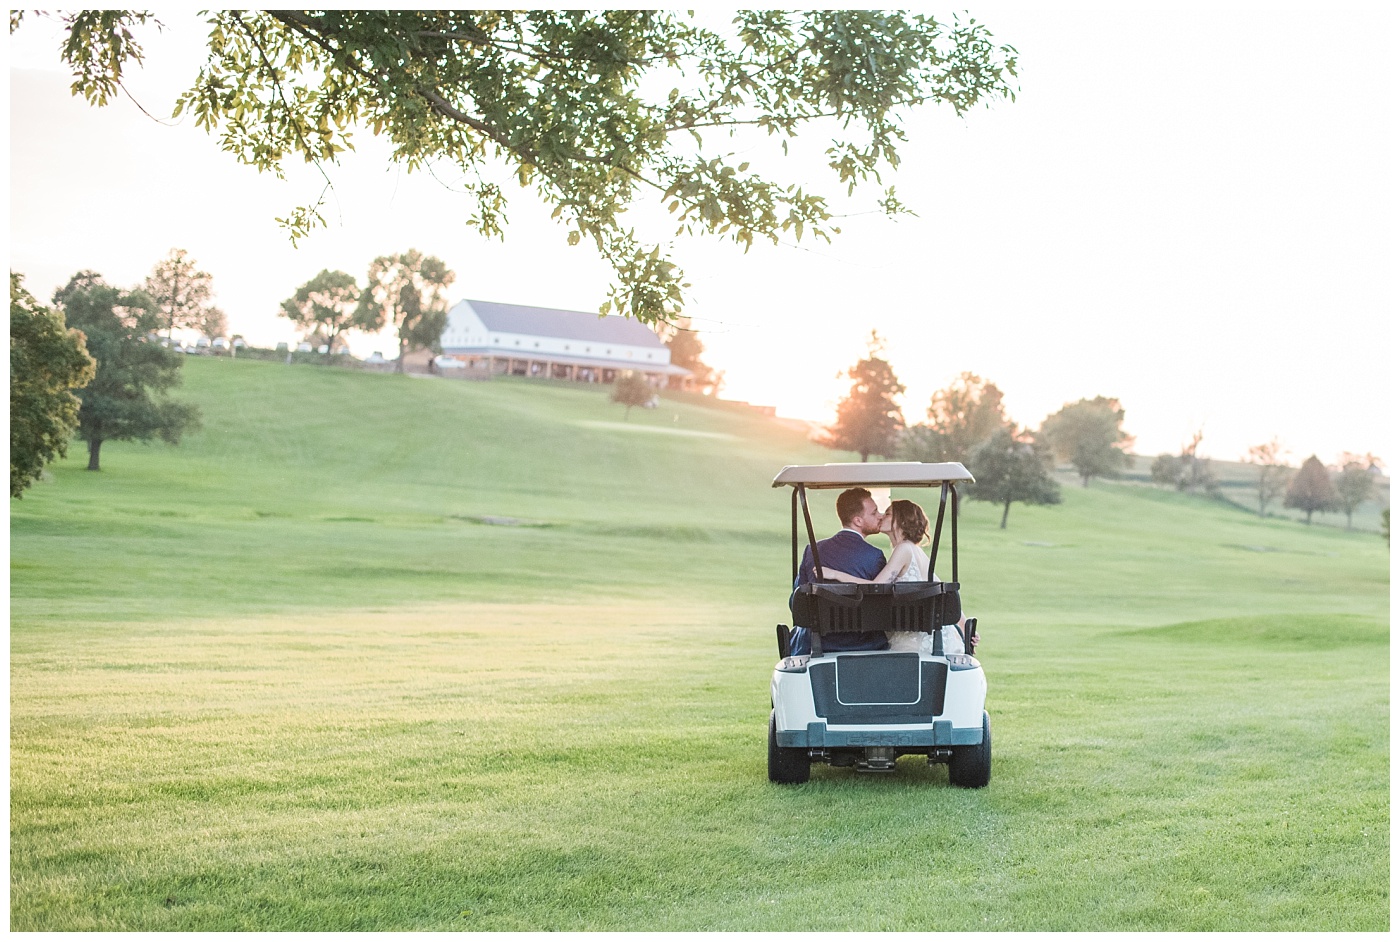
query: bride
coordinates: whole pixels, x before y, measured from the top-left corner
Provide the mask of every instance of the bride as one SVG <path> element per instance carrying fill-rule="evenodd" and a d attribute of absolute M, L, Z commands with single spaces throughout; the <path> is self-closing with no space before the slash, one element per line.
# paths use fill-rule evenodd
<path fill-rule="evenodd" d="M 822 568 L 823 577 L 830 581 L 866 584 L 877 584 L 899 582 L 925 582 L 928 577 L 929 559 L 921 545 L 926 538 L 929 520 L 922 508 L 913 501 L 899 499 L 892 501 L 880 524 L 880 531 L 889 536 L 892 546 L 889 561 L 874 579 L 864 579 L 827 567 Z M 932 636 L 924 632 L 889 632 L 890 651 L 931 653 Z M 965 618 L 960 618 L 956 627 L 943 626 L 943 649 L 946 654 L 964 653 L 965 649 L 962 634 Z"/>

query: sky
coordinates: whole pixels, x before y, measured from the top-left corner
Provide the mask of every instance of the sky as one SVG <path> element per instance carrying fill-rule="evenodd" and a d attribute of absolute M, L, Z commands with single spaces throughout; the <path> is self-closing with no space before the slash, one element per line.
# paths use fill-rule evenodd
<path fill-rule="evenodd" d="M 780 415 L 828 422 L 873 329 L 907 391 L 901 400 L 907 422 L 922 421 L 931 395 L 967 370 L 999 385 L 1010 418 L 1032 429 L 1066 403 L 1101 395 L 1119 398 L 1138 453 L 1176 452 L 1199 429 L 1205 456 L 1238 461 L 1249 446 L 1278 437 L 1292 462 L 1370 451 L 1393 461 L 1393 348 L 1396 307 L 1396 18 L 1387 5 L 1189 5 L 991 4 L 971 7 L 971 14 L 1020 53 L 1018 98 L 959 116 L 929 108 L 909 115 L 901 167 L 885 179 L 918 216 L 893 219 L 871 212 L 878 190 L 859 195 L 833 244 L 804 240 L 743 250 L 715 239 L 680 239 L 674 251 L 690 282 L 687 307 L 713 366 L 724 371 L 723 397 L 776 406 Z M 353 155 L 329 170 L 328 225 L 293 247 L 274 219 L 317 197 L 325 184 L 314 167 L 289 166 L 285 182 L 239 165 L 190 119 L 165 118 L 202 63 L 205 32 L 193 14 L 157 12 L 166 30 L 143 35 L 148 62 L 126 85 L 152 118 L 126 98 L 99 110 L 70 95 L 52 24 L 31 18 L 10 39 L 10 265 L 43 300 L 79 269 L 98 270 L 111 284 L 136 285 L 172 247 L 184 247 L 214 279 L 217 300 L 236 331 L 258 344 L 297 339 L 277 306 L 323 267 L 362 277 L 373 257 L 414 248 L 443 259 L 458 275 L 450 297 L 592 311 L 605 299 L 610 271 L 586 246 L 572 247 L 529 190 L 513 191 L 505 242 L 486 241 L 464 225 L 470 204 L 452 188 L 452 168 L 414 175 L 387 163 L 387 149 L 365 131 Z M 748 139 L 723 145 L 821 193 L 841 193 L 819 160 L 826 141 L 816 131 L 799 137 L 787 159 Z M 350 338 L 355 353 L 396 352 L 397 344 L 386 336 Z M 642 206 L 639 223 L 662 218 L 654 207 Z"/>

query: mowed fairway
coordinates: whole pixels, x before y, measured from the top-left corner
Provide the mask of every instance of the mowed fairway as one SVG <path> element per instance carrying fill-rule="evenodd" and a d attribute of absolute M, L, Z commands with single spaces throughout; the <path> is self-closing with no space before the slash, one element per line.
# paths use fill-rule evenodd
<path fill-rule="evenodd" d="M 994 738 L 993 784 L 978 792 L 950 788 L 945 770 L 909 756 L 888 776 L 816 767 L 807 786 L 768 784 L 764 740 L 775 623 L 786 620 L 788 496 L 767 486 L 781 465 L 842 459 L 759 417 L 671 400 L 624 420 L 602 390 L 514 381 L 463 383 L 250 362 L 190 360 L 184 394 L 205 410 L 205 430 L 179 447 L 108 444 L 102 474 L 85 473 L 83 447 L 11 508 L 11 925 L 12 929 L 911 930 L 1384 930 L 1389 928 L 1389 549 L 1378 536 L 1258 518 L 1196 499 L 1128 485 L 1067 486 L 1061 507 L 1012 509 L 1008 531 L 997 530 L 1000 507 L 966 505 L 960 528 L 965 604 L 981 618 Z M 836 527 L 828 494 L 815 501 L 823 536 Z"/>

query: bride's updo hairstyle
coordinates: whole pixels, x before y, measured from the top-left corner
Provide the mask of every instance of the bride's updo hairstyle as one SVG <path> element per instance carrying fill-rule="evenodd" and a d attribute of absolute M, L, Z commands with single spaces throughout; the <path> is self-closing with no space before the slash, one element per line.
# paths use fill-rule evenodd
<path fill-rule="evenodd" d="M 893 520 L 905 538 L 916 545 L 921 544 L 927 534 L 929 523 L 928 517 L 918 504 L 908 500 L 899 499 L 891 501 L 890 510 L 893 515 Z"/>

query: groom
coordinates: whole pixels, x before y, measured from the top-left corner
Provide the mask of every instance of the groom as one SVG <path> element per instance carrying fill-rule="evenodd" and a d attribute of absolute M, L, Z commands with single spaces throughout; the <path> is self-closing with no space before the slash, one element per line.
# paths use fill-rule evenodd
<path fill-rule="evenodd" d="M 865 579 L 874 579 L 885 565 L 885 556 L 880 550 L 866 542 L 865 538 L 879 532 L 884 515 L 878 509 L 869 491 L 864 488 L 851 488 L 841 493 L 836 500 L 836 510 L 843 527 L 838 533 L 817 543 L 824 569 L 838 570 Z M 823 651 L 883 650 L 889 646 L 884 632 L 846 632 L 822 635 Z M 812 652 L 809 628 L 795 625 L 790 638 L 790 655 L 808 655 Z M 816 581 L 812 547 L 808 545 L 803 556 L 795 588 Z"/>

